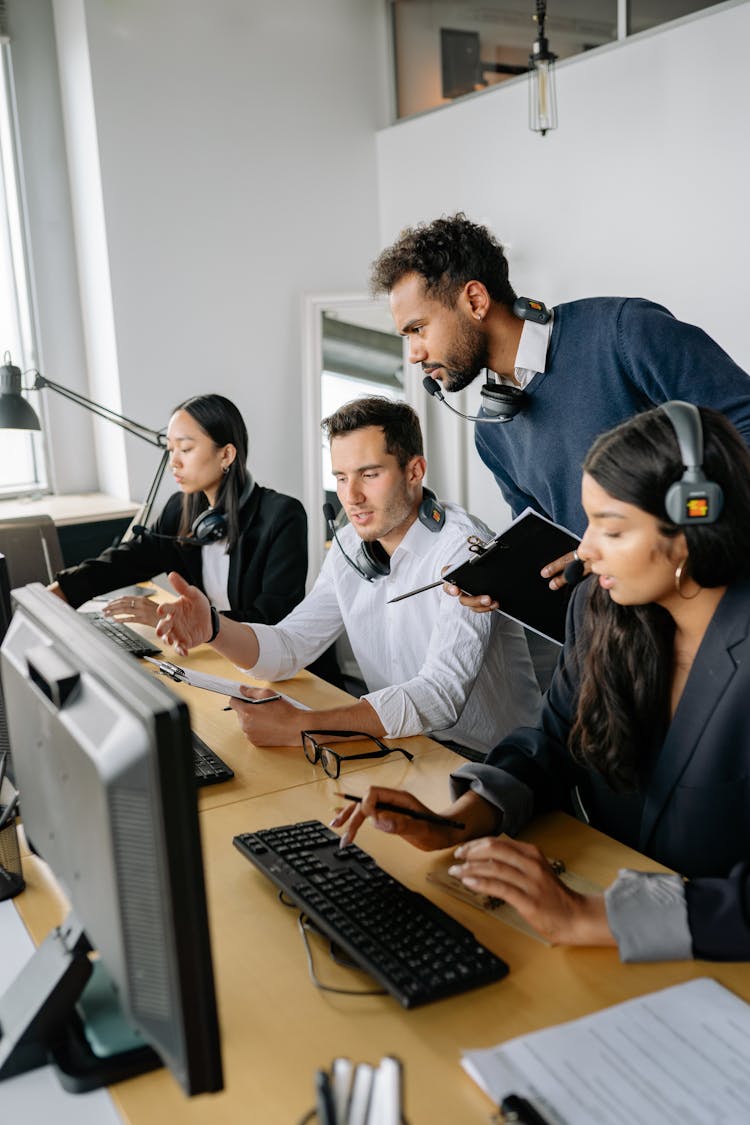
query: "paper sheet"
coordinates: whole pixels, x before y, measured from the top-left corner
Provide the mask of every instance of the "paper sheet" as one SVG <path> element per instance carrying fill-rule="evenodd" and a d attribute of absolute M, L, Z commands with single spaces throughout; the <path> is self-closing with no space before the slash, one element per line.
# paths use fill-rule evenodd
<path fill-rule="evenodd" d="M 247 703 L 247 699 L 240 690 L 243 686 L 252 687 L 257 685 L 245 684 L 222 677 L 198 672 L 191 669 L 184 669 L 170 662 L 150 657 L 143 658 L 158 668 L 168 678 L 223 695 L 241 700 Z M 308 706 L 272 689 L 275 695 L 301 710 L 311 710 Z"/>
<path fill-rule="evenodd" d="M 464 1052 L 461 1065 L 497 1103 L 511 1091 L 527 1098 L 554 1125 L 746 1125 L 750 1120 L 750 1006 L 713 980 L 703 977 L 605 1009 L 588 1017 L 520 1037 L 490 1049 Z"/>

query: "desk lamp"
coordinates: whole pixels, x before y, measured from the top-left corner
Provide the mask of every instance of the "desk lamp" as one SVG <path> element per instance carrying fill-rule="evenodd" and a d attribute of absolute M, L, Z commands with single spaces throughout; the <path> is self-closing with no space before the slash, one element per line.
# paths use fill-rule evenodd
<path fill-rule="evenodd" d="M 142 506 L 125 534 L 127 538 L 132 537 L 132 527 L 137 524 L 147 524 L 169 459 L 164 432 L 151 429 L 115 412 L 109 408 L 94 401 L 41 375 L 38 371 L 34 371 L 34 382 L 30 387 L 22 388 L 22 374 L 19 368 L 12 364 L 10 354 L 5 352 L 4 364 L 0 366 L 0 429 L 29 430 L 41 431 L 39 418 L 29 402 L 22 396 L 22 392 L 47 388 L 82 406 L 98 416 L 113 422 L 129 433 L 139 437 L 162 450 L 162 456 Z"/>

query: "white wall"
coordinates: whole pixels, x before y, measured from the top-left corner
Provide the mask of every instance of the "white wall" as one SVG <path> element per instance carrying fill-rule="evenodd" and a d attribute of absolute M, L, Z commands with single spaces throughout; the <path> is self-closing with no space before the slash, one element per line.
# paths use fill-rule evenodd
<path fill-rule="evenodd" d="M 554 303 L 586 296 L 612 294 L 645 296 L 663 303 L 679 317 L 701 325 L 744 367 L 750 371 L 750 337 L 747 327 L 750 165 L 748 114 L 750 79 L 745 47 L 750 38 L 750 3 L 729 3 L 680 23 L 560 64 L 558 72 L 559 129 L 543 138 L 528 132 L 526 78 L 381 131 L 377 141 L 382 246 L 388 244 L 405 225 L 461 210 L 477 221 L 486 222 L 507 246 L 516 291 Z M 497 488 L 468 441 L 466 458 L 457 453 L 460 421 L 440 416 L 441 442 L 429 440 L 431 475 L 447 498 L 457 498 L 495 526 L 505 514 Z M 436 455 L 447 466 L 443 481 L 437 476 Z M 431 404 L 431 430 L 442 408 Z M 478 392 L 471 388 L 468 404 L 478 406 Z M 457 493 L 463 474 L 465 493 Z"/>
<path fill-rule="evenodd" d="M 53 0 L 89 370 L 89 392 L 110 385 L 123 413 L 155 428 L 165 423 L 171 406 L 187 395 L 215 389 L 236 400 L 249 424 L 252 464 L 258 478 L 290 494 L 302 494 L 300 336 L 300 294 L 304 291 L 362 289 L 378 244 L 375 131 L 387 121 L 385 7 L 367 0 L 282 0 L 264 4 L 235 0 L 133 0 L 115 4 L 94 0 Z M 145 492 L 156 458 L 142 443 L 127 438 L 127 489 L 135 498 Z M 99 477 L 108 474 L 106 449 L 99 456 Z M 57 484 L 64 492 L 69 479 L 62 464 Z M 73 444 L 66 451 L 71 466 L 78 453 Z M 99 225 L 100 241 L 90 238 L 94 220 Z M 58 356 L 46 354 L 50 375 Z"/>

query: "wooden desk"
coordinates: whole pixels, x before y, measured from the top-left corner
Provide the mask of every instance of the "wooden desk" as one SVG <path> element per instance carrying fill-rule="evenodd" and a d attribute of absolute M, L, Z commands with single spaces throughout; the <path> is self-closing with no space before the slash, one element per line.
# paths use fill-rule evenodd
<path fill-rule="evenodd" d="M 463 1125 L 488 1125 L 492 1105 L 459 1066 L 461 1048 L 486 1046 L 541 1027 L 580 1016 L 622 1000 L 698 976 L 709 975 L 750 1001 L 750 977 L 744 964 L 669 963 L 622 966 L 615 950 L 551 949 L 494 920 L 426 882 L 426 872 L 448 862 L 448 853 L 424 854 L 366 826 L 358 841 L 398 878 L 439 903 L 510 964 L 511 974 L 500 983 L 409 1012 L 387 997 L 351 997 L 318 992 L 310 982 L 295 912 L 279 903 L 275 888 L 238 853 L 230 841 L 236 833 L 308 818 L 330 819 L 337 783 L 324 779 L 209 808 L 204 806 L 200 815 L 225 1069 L 225 1091 L 186 1100 L 168 1072 L 162 1070 L 110 1088 L 123 1119 L 133 1125 L 161 1125 L 164 1120 L 196 1125 L 233 1125 L 240 1121 L 285 1125 L 297 1122 L 313 1104 L 313 1072 L 341 1053 L 359 1061 L 377 1062 L 385 1053 L 397 1053 L 405 1064 L 406 1116 L 415 1125 L 430 1122 Z M 569 867 L 605 886 L 623 864 L 657 870 L 659 866 L 560 813 L 538 821 L 527 835 Z M 444 801 L 447 775 L 459 759 L 443 747 L 419 756 L 407 769 L 390 761 L 359 771 L 355 784 L 409 785 L 433 805 Z M 24 859 L 28 890 L 14 901 L 37 942 L 62 915 L 63 906 L 42 863 Z M 317 972 L 325 982 L 351 988 L 367 987 L 367 978 L 334 966 L 323 943 L 313 940 Z"/>
<path fill-rule="evenodd" d="M 144 662 L 143 666 L 189 705 L 192 729 L 236 772 L 232 781 L 199 789 L 199 806 L 202 810 L 316 781 L 323 775 L 322 767 L 311 765 L 304 756 L 300 742 L 291 747 L 255 747 L 245 737 L 233 712 L 223 711 L 228 699 L 219 694 L 172 681 L 160 674 L 155 666 Z M 274 688 L 313 708 L 333 708 L 355 701 L 345 692 L 304 670 L 291 679 L 274 684 L 249 678 L 207 644 L 194 649 L 187 657 L 176 657 L 173 650 L 166 648 L 161 656 L 185 668 L 258 686 Z M 416 756 L 434 752 L 439 745 L 423 735 L 406 739 L 384 740 L 390 745 L 402 745 Z M 374 748 L 369 743 L 352 740 L 342 744 L 341 753 L 363 752 Z M 355 761 L 350 764 L 342 764 L 341 777 L 367 769 L 367 761 Z M 136 626 L 138 631 L 161 644 L 154 631 L 144 626 Z M 400 755 L 396 755 L 406 769 L 409 763 Z M 164 601 L 163 591 L 157 598 Z"/>

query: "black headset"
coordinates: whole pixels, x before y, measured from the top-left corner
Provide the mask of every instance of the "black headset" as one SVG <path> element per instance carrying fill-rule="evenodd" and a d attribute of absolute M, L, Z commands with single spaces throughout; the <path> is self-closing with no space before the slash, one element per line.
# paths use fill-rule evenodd
<path fill-rule="evenodd" d="M 501 418 L 505 421 L 509 421 L 523 410 L 528 405 L 528 397 L 523 389 L 497 382 L 488 376 L 480 391 L 484 412 L 490 416 Z M 542 301 L 521 297 L 515 300 L 512 309 L 514 315 L 520 319 L 544 325 L 549 322 L 552 315 Z"/>
<path fill-rule="evenodd" d="M 682 401 L 671 401 L 660 405 L 660 409 L 667 415 L 676 435 L 684 469 L 681 479 L 670 486 L 665 497 L 665 508 L 668 516 L 676 525 L 685 526 L 714 523 L 722 512 L 724 500 L 723 491 L 719 484 L 707 479 L 703 470 L 703 432 L 700 412 L 694 404 Z"/>
<path fill-rule="evenodd" d="M 142 525 L 134 525 L 133 534 L 138 537 L 169 540 L 183 546 L 201 547 L 209 543 L 221 540 L 226 537 L 228 520 L 225 512 L 219 505 L 206 509 L 198 514 L 193 522 L 188 536 L 174 536 L 158 533 Z M 248 499 L 254 487 L 254 481 L 249 472 L 238 502 L 238 507 L 242 508 Z"/>
<path fill-rule="evenodd" d="M 355 560 L 351 558 L 344 549 L 338 537 L 335 522 L 335 510 L 329 502 L 323 505 L 323 514 L 335 540 L 344 557 L 351 567 L 365 580 L 371 582 L 390 574 L 390 557 L 380 543 L 376 540 L 369 542 L 361 540 Z M 445 524 L 446 514 L 445 509 L 432 491 L 423 486 L 423 497 L 418 512 L 419 521 L 434 533 L 440 532 Z"/>
<path fill-rule="evenodd" d="M 480 393 L 485 414 L 481 416 L 469 416 L 451 406 L 445 399 L 441 391 L 439 383 L 431 376 L 426 376 L 423 380 L 423 385 L 427 392 L 442 402 L 453 412 L 470 421 L 490 423 L 502 423 L 510 421 L 528 405 L 528 396 L 523 389 L 496 381 L 495 377 L 488 374 L 487 378 L 481 388 Z M 541 301 L 522 297 L 516 299 L 512 308 L 513 314 L 523 320 L 529 320 L 541 324 L 549 323 L 551 312 Z"/>

